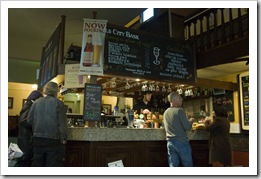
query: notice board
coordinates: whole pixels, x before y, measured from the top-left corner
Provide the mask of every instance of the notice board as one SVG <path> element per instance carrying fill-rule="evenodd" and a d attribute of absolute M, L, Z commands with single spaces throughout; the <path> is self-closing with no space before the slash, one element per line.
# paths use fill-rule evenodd
<path fill-rule="evenodd" d="M 249 130 L 249 72 L 246 72 L 239 75 L 240 89 L 240 99 L 241 115 L 241 119 L 242 129 L 245 130 Z"/>
<path fill-rule="evenodd" d="M 100 120 L 101 112 L 101 105 L 102 93 L 102 85 L 92 84 L 85 83 L 84 96 L 84 112 L 83 117 L 84 121 L 98 121 Z"/>
<path fill-rule="evenodd" d="M 234 116 L 234 104 L 233 95 L 233 91 L 227 90 L 225 90 L 224 94 L 213 95 L 213 109 L 215 109 L 215 107 L 222 107 L 226 108 L 228 116 L 228 120 L 231 122 L 234 122 L 235 121 Z"/>
<path fill-rule="evenodd" d="M 192 46 L 190 43 L 172 38 L 157 35 L 138 30 L 107 24 L 107 32 L 105 38 L 104 61 L 104 74 L 148 79 L 153 80 L 159 80 L 191 83 L 195 83 L 196 79 L 195 54 Z"/>
<path fill-rule="evenodd" d="M 52 35 L 43 49 L 42 54 L 40 67 L 38 83 L 38 89 L 40 89 L 48 82 L 52 79 L 57 76 L 58 72 L 58 64 L 60 39 L 61 27 L 61 22 L 57 27 Z"/>

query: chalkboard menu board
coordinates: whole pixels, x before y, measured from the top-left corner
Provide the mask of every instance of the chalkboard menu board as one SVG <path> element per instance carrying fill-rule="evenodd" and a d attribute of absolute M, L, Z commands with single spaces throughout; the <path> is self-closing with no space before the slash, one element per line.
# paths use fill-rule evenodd
<path fill-rule="evenodd" d="M 38 83 L 38 89 L 40 89 L 48 82 L 52 79 L 57 76 L 58 72 L 58 64 L 59 46 L 60 40 L 61 24 L 59 24 L 59 25 L 54 32 L 43 49 L 41 60 L 39 76 Z"/>
<path fill-rule="evenodd" d="M 104 74 L 123 76 L 137 78 L 141 78 L 153 80 L 176 81 L 191 83 L 195 83 L 196 79 L 195 57 L 192 45 L 184 41 L 180 41 L 170 38 L 148 33 L 138 30 L 107 24 L 107 31 L 105 39 L 104 62 Z"/>
<path fill-rule="evenodd" d="M 249 130 L 249 73 L 247 72 L 239 75 L 240 87 L 240 97 L 241 109 L 242 129 L 247 130 Z"/>
<path fill-rule="evenodd" d="M 86 83 L 85 85 L 84 94 L 84 112 L 83 117 L 84 121 L 98 121 L 100 120 L 101 112 L 101 105 L 102 89 L 101 85 L 94 84 L 90 84 Z"/>
<path fill-rule="evenodd" d="M 228 120 L 231 122 L 234 122 L 234 112 L 233 95 L 233 91 L 226 90 L 225 93 L 226 94 L 222 94 L 214 95 L 213 98 L 213 109 L 215 109 L 215 107 L 222 107 L 226 108 L 228 116 Z"/>

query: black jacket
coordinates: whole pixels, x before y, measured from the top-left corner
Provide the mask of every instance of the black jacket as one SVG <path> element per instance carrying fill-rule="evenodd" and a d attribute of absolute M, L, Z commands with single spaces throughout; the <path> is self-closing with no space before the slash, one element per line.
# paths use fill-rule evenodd
<path fill-rule="evenodd" d="M 149 104 L 145 104 L 143 101 L 144 100 L 138 101 L 138 103 L 134 105 L 133 109 L 135 112 L 136 110 L 139 115 L 141 112 L 141 108 L 143 110 L 148 109 L 150 111 L 154 110 L 152 109 L 154 108 L 152 103 L 150 102 L 147 103 Z"/>
<path fill-rule="evenodd" d="M 23 106 L 20 112 L 19 123 L 18 141 L 18 145 L 19 147 L 22 151 L 24 153 L 21 158 L 18 159 L 18 163 L 20 163 L 22 161 L 27 161 L 30 163 L 32 156 L 32 143 L 31 145 L 32 137 L 32 131 L 31 126 L 26 120 L 30 109 L 34 101 L 28 100 Z"/>

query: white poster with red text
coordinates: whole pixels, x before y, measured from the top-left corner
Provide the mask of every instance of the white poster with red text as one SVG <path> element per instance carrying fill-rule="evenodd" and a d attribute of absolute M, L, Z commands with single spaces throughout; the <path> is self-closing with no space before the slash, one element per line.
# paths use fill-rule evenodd
<path fill-rule="evenodd" d="M 67 88 L 84 88 L 85 84 L 86 82 L 87 84 L 88 76 L 86 75 L 79 75 L 79 71 L 80 65 L 78 64 L 66 64 L 65 67 L 65 72 L 64 87 Z"/>
<path fill-rule="evenodd" d="M 89 19 L 84 19 L 83 30 L 82 47 L 80 64 L 79 75 L 103 75 L 103 68 L 104 52 L 105 36 L 106 32 L 107 20 Z"/>

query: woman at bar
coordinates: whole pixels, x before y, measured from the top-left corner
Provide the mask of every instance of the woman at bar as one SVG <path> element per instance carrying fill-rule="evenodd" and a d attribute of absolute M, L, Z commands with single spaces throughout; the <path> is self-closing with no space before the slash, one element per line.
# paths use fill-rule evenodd
<path fill-rule="evenodd" d="M 22 108 L 20 112 L 19 123 L 18 141 L 18 145 L 20 149 L 21 149 L 23 153 L 22 157 L 18 158 L 17 162 L 15 166 L 16 167 L 29 167 L 31 166 L 32 154 L 32 143 L 31 145 L 32 139 L 32 129 L 30 124 L 26 121 L 30 109 L 32 105 L 38 98 L 43 97 L 43 96 L 40 91 L 35 90 L 31 92 L 27 98 L 25 103 L 24 103 Z"/>
<path fill-rule="evenodd" d="M 213 167 L 220 167 L 231 166 L 232 155 L 231 144 L 229 135 L 230 129 L 230 124 L 227 118 L 228 117 L 227 112 L 227 110 L 223 107 L 217 107 L 214 109 L 215 115 L 213 118 L 213 122 L 209 120 L 206 120 L 205 123 L 206 131 L 210 131 L 209 146 L 209 160 Z"/>

